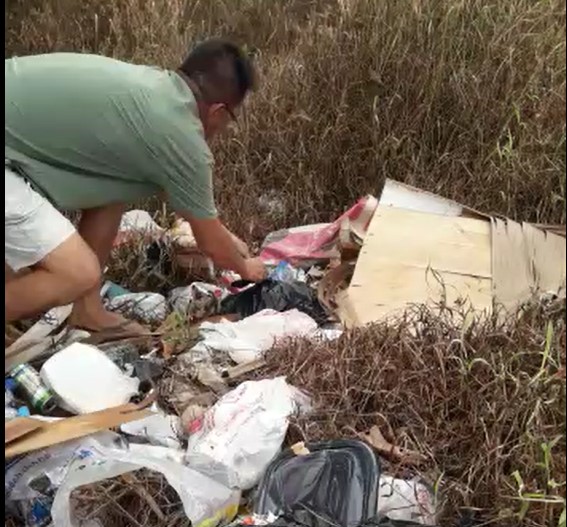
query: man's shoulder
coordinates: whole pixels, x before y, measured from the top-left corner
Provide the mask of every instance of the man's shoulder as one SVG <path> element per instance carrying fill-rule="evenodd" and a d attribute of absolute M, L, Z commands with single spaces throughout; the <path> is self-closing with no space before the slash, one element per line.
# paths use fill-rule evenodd
<path fill-rule="evenodd" d="M 16 63 L 28 66 L 31 65 L 41 67 L 60 67 L 73 66 L 71 67 L 83 66 L 83 67 L 92 65 L 97 67 L 106 66 L 128 65 L 129 63 L 107 56 L 97 54 L 68 52 L 54 52 L 50 53 L 20 56 L 14 56 L 9 58 L 5 58 L 5 64 Z"/>
<path fill-rule="evenodd" d="M 182 150 L 185 154 L 190 153 L 194 161 L 207 165 L 212 164 L 213 157 L 205 137 L 203 125 L 200 118 L 196 100 L 192 92 L 174 72 L 162 70 L 161 77 L 156 78 L 155 83 L 149 82 L 146 87 L 146 92 L 152 100 L 150 107 L 155 126 L 154 131 L 162 139 L 175 145 L 176 149 Z"/>
<path fill-rule="evenodd" d="M 43 86 L 45 82 L 49 82 L 52 89 L 58 89 L 58 84 L 61 92 L 70 95 L 83 95 L 92 99 L 102 98 L 136 89 L 151 81 L 151 78 L 155 76 L 153 68 L 133 64 L 102 55 L 75 53 L 48 53 L 50 54 L 34 55 L 5 59 L 5 72 L 7 79 L 23 86 Z"/>

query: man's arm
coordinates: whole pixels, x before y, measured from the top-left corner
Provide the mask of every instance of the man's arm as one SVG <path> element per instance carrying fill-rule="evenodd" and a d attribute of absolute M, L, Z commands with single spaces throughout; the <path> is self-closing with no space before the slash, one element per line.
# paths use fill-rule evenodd
<path fill-rule="evenodd" d="M 239 247 L 233 236 L 218 218 L 208 219 L 198 219 L 187 213 L 179 213 L 179 215 L 189 222 L 195 239 L 200 250 L 208 256 L 220 267 L 234 271 L 240 275 L 243 279 L 254 281 L 260 281 L 266 277 L 267 272 L 264 263 L 258 258 L 247 258 L 242 255 L 243 248 Z"/>
<path fill-rule="evenodd" d="M 240 255 L 247 259 L 251 257 L 249 249 L 246 243 L 235 235 L 230 231 L 223 224 L 223 228 L 227 231 L 229 235 L 233 240 Z"/>

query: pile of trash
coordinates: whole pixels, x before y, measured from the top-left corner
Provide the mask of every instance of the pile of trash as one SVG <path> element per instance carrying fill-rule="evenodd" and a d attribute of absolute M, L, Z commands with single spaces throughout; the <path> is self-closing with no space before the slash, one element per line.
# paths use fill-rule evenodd
<path fill-rule="evenodd" d="M 499 272 L 482 271 L 494 252 L 504 262 L 501 246 L 490 245 L 490 221 L 481 215 L 446 200 L 392 183 L 388 184 L 379 200 L 367 195 L 333 223 L 306 226 L 271 233 L 259 251 L 271 274 L 261 283 L 248 283 L 232 272 L 221 272 L 199 251 L 188 223 L 178 219 L 169 230 L 158 225 L 146 211 L 132 211 L 124 215 L 116 247 L 144 241 L 149 260 L 169 255 L 177 266 L 207 278 L 167 291 L 134 292 L 109 281 L 100 290 L 107 308 L 142 322 L 153 330 L 146 335 L 90 333 L 64 326 L 72 306 L 62 306 L 51 311 L 5 349 L 5 499 L 7 514 L 26 527 L 94 527 L 108 525 L 100 502 L 88 518 L 80 517 L 81 493 L 96 484 L 145 470 L 160 474 L 179 497 L 184 519 L 195 527 L 275 525 L 312 527 L 376 525 L 386 527 L 436 526 L 439 516 L 439 489 L 434 490 L 422 479 L 414 463 L 403 480 L 383 471 L 383 459 L 399 451 L 376 428 L 354 440 L 338 437 L 326 443 L 290 442 L 290 422 L 296 417 L 308 418 L 316 409 L 313 396 L 290 385 L 284 377 L 260 378 L 266 356 L 280 343 L 299 338 L 316 342 L 340 339 L 346 326 L 357 326 L 405 306 L 412 294 L 435 301 L 435 291 L 427 289 L 429 268 L 443 259 L 423 240 L 440 236 L 476 256 L 465 263 L 451 254 L 441 268 L 450 281 L 453 265 L 461 282 L 451 282 L 460 300 L 464 292 L 477 307 L 486 307 L 494 289 L 511 302 L 520 298 L 509 283 L 504 289 Z M 557 256 L 559 269 L 566 258 L 555 241 L 563 235 L 549 228 L 539 239 L 528 225 L 523 227 L 530 244 Z M 564 295 L 564 276 L 532 264 L 533 278 L 557 295 Z M 139 490 L 160 523 L 172 525 L 152 497 Z M 407 237 L 421 225 L 428 229 L 414 248 L 406 244 Z M 511 223 L 500 231 L 501 241 L 515 228 Z M 173 381 L 183 381 L 179 390 Z"/>
<path fill-rule="evenodd" d="M 147 336 L 91 334 L 64 326 L 71 306 L 53 309 L 6 349 L 5 414 L 6 443 L 5 488 L 6 514 L 29 527 L 70 527 L 106 525 L 103 515 L 80 518 L 77 495 L 90 485 L 145 469 L 160 474 L 177 493 L 187 521 L 193 526 L 242 525 L 409 525 L 436 525 L 436 495 L 420 478 L 400 480 L 382 472 L 380 454 L 370 441 L 337 439 L 327 443 L 289 445 L 287 438 L 291 418 L 313 412 L 311 396 L 289 385 L 284 377 L 239 381 L 263 367 L 265 354 L 286 339 L 334 340 L 340 337 L 344 329 L 321 290 L 321 280 L 329 270 L 340 266 L 344 254 L 357 254 L 378 201 L 367 196 L 334 223 L 287 230 L 269 235 L 260 253 L 271 271 L 267 280 L 253 285 L 230 272 L 217 273 L 212 264 L 198 252 L 188 224 L 178 220 L 170 230 L 163 229 L 143 210 L 125 214 L 116 245 L 128 244 L 142 235 L 153 252 L 157 246 L 173 247 L 178 266 L 204 269 L 211 281 L 194 283 L 167 292 L 132 292 L 114 283 L 106 282 L 100 291 L 107 307 L 142 322 L 156 330 Z M 168 405 L 159 395 L 167 370 L 181 372 L 195 388 L 194 396 Z"/>

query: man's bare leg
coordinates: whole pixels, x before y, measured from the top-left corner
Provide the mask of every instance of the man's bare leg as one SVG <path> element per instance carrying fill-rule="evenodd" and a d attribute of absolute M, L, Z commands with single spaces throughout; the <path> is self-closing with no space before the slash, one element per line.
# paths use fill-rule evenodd
<path fill-rule="evenodd" d="M 126 205 L 116 204 L 108 206 L 85 210 L 82 214 L 78 229 L 79 233 L 97 257 L 101 268 L 105 266 L 110 254 L 119 229 L 121 218 L 126 209 Z M 95 331 L 118 326 L 125 324 L 127 320 L 120 314 L 110 312 L 105 309 L 100 296 L 100 282 L 88 292 L 76 301 L 70 319 L 72 325 Z M 127 329 L 136 332 L 143 332 L 145 328 L 131 321 Z"/>
<path fill-rule="evenodd" d="M 68 304 L 100 282 L 100 267 L 96 257 L 79 235 L 73 234 L 24 274 L 9 273 L 6 268 L 5 281 L 5 322 L 11 322 L 42 313 L 53 307 Z"/>

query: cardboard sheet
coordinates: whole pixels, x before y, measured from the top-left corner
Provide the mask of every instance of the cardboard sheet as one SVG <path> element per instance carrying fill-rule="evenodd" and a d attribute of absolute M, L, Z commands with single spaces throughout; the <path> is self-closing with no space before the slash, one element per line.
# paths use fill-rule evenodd
<path fill-rule="evenodd" d="M 538 293 L 548 293 L 564 297 L 566 276 L 566 247 L 564 238 L 550 231 L 546 232 L 526 223 L 522 224 L 509 220 L 494 219 L 493 224 L 493 288 L 495 305 L 502 306 L 508 311 L 515 309 Z"/>
<path fill-rule="evenodd" d="M 490 308 L 492 300 L 491 281 L 491 240 L 490 223 L 484 220 L 434 214 L 379 206 L 372 221 L 348 291 L 348 307 L 344 307 L 355 321 L 355 325 L 362 325 L 400 312 L 413 304 L 427 304 L 433 307 L 442 303 L 454 307 L 467 303 L 476 310 L 485 310 Z"/>
<path fill-rule="evenodd" d="M 371 222 L 348 290 L 336 294 L 337 314 L 346 326 L 359 326 L 397 316 L 413 304 L 425 304 L 431 306 L 466 307 L 478 313 L 490 313 L 496 305 L 506 308 L 502 313 L 513 310 L 536 294 L 552 294 L 566 298 L 566 261 L 565 226 L 551 226 L 522 224 L 503 218 L 492 217 L 430 193 L 393 181 L 387 181 L 374 216 Z"/>

